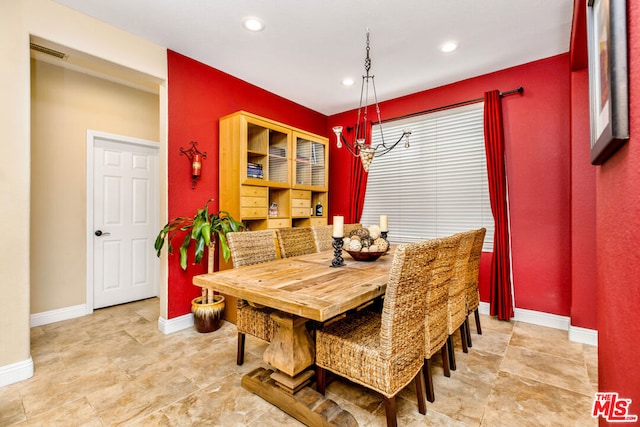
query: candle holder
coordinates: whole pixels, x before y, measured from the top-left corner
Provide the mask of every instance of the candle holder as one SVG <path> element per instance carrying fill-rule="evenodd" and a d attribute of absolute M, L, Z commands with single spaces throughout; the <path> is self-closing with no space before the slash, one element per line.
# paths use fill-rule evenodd
<path fill-rule="evenodd" d="M 344 260 L 342 257 L 342 248 L 344 243 L 342 237 L 333 237 L 333 241 L 332 245 L 334 249 L 334 257 L 331 264 L 331 267 L 338 267 L 345 266 Z"/>

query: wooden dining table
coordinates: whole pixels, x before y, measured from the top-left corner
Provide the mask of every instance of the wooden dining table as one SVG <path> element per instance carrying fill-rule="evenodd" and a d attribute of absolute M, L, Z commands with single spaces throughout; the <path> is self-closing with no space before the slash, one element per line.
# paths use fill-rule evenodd
<path fill-rule="evenodd" d="M 357 261 L 344 253 L 344 267 L 331 267 L 335 251 L 326 251 L 194 276 L 193 281 L 195 285 L 246 300 L 257 306 L 264 306 L 273 309 L 271 316 L 279 325 L 277 332 L 265 351 L 263 358 L 274 370 L 259 368 L 244 376 L 242 380 L 242 386 L 259 395 L 308 425 L 357 425 L 351 414 L 343 410 L 318 410 L 323 406 L 337 405 L 333 401 L 319 402 L 325 398 L 308 386 L 314 377 L 315 345 L 310 333 L 309 321 L 316 325 L 335 319 L 370 302 L 385 293 L 395 248 L 394 244 L 386 254 L 372 262 Z"/>

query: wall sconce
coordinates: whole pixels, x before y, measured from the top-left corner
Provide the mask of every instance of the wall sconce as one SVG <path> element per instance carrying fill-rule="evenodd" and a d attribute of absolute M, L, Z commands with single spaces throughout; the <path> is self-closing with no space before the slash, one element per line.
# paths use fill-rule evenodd
<path fill-rule="evenodd" d="M 207 154 L 199 151 L 197 148 L 197 141 L 190 141 L 191 148 L 187 149 L 180 148 L 180 155 L 185 155 L 191 163 L 192 183 L 192 189 L 196 188 L 195 187 L 196 181 L 200 178 L 202 167 L 202 160 L 206 158 Z"/>

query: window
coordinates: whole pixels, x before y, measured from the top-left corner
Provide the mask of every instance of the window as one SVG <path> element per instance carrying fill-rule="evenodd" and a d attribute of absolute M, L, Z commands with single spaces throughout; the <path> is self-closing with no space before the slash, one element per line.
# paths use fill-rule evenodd
<path fill-rule="evenodd" d="M 379 223 L 379 215 L 388 214 L 389 230 L 388 239 L 395 243 L 413 242 L 436 237 L 442 237 L 463 231 L 485 227 L 487 231 L 483 251 L 492 251 L 494 223 L 489 198 L 483 128 L 483 102 L 470 105 L 373 126 L 372 145 L 380 143 L 379 125 L 383 127 L 386 144 L 393 143 L 400 137 L 403 129 L 411 129 L 410 148 L 405 148 L 400 144 L 384 156 L 375 158 L 370 168 L 361 222 L 366 226 Z"/>

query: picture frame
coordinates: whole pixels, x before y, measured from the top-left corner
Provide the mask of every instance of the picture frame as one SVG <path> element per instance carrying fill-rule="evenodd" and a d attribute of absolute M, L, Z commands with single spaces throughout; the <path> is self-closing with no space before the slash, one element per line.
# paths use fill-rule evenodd
<path fill-rule="evenodd" d="M 590 159 L 592 165 L 601 165 L 622 145 L 629 139 L 629 106 L 627 56 L 627 37 L 626 0 L 589 0 L 587 11 L 588 50 L 589 64 L 590 137 Z"/>

